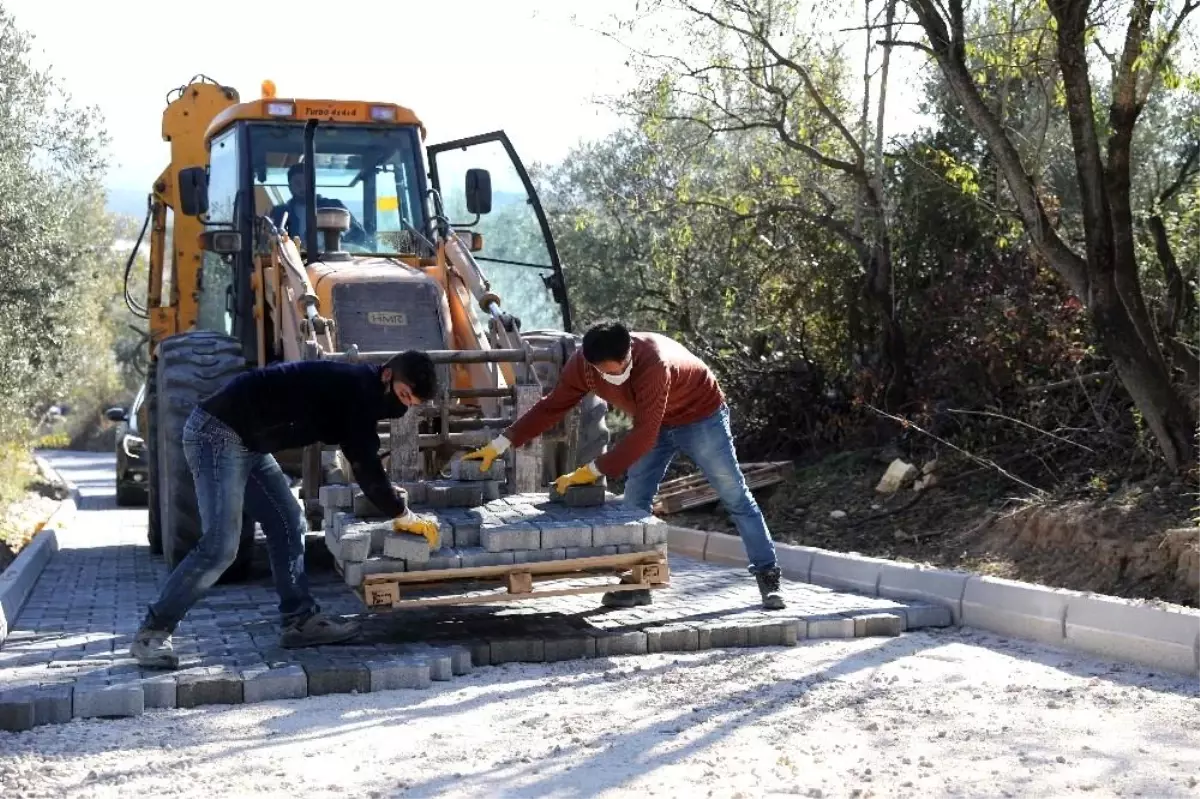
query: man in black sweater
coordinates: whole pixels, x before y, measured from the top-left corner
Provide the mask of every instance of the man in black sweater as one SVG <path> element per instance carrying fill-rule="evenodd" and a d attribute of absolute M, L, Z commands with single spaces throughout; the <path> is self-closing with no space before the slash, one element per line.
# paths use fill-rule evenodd
<path fill-rule="evenodd" d="M 379 510 L 393 517 L 393 530 L 437 540 L 437 523 L 416 517 L 407 507 L 404 494 L 394 489 L 380 462 L 377 422 L 402 417 L 409 407 L 436 396 L 437 379 L 434 365 L 426 354 L 407 350 L 381 366 L 316 360 L 278 364 L 245 372 L 196 407 L 185 425 L 182 444 L 194 481 L 203 530 L 201 539 L 170 575 L 157 601 L 151 604 L 130 652 L 145 667 L 178 668 L 179 661 L 169 639 L 182 618 L 230 565 L 237 554 L 244 511 L 263 527 L 282 620 L 281 646 L 290 648 L 344 642 L 359 633 L 359 624 L 323 615 L 311 594 L 304 569 L 303 538 L 306 527 L 300 505 L 291 493 L 290 483 L 271 453 L 316 443 L 337 444 L 348 459 L 360 488 Z"/>

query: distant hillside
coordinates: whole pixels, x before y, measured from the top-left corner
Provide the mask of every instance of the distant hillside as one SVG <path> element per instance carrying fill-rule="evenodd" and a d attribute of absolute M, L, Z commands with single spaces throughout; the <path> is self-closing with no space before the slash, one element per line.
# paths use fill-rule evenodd
<path fill-rule="evenodd" d="M 107 188 L 106 210 L 110 213 L 134 217 L 140 221 L 146 215 L 148 189 L 114 188 Z"/>

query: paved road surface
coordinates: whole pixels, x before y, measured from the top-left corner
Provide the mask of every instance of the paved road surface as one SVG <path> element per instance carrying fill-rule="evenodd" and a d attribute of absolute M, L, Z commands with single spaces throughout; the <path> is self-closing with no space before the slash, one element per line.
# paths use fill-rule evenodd
<path fill-rule="evenodd" d="M 154 711 L 126 720 L 85 720 L 18 733 L 0 733 L 0 796 L 539 797 L 711 797 L 1200 796 L 1200 691 L 1193 681 L 1155 676 L 1136 669 L 965 630 L 949 629 L 884 638 L 802 641 L 797 647 L 652 655 L 485 668 L 427 689 L 315 697 L 242 706 Z M 79 483 L 88 514 L 69 535 L 144 540 L 144 512 L 114 509 L 106 461 L 90 456 L 55 457 Z"/>

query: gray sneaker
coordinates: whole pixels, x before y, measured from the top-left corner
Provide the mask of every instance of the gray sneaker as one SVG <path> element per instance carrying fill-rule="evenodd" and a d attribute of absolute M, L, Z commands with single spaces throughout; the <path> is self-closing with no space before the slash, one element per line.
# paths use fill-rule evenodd
<path fill-rule="evenodd" d="M 359 622 L 352 620 L 340 620 L 318 613 L 294 621 L 285 626 L 280 637 L 280 645 L 284 648 L 297 648 L 342 643 L 358 635 L 361 630 Z"/>
<path fill-rule="evenodd" d="M 179 665 L 179 656 L 174 652 L 171 640 L 171 633 L 144 628 L 138 631 L 130 648 L 130 653 L 143 668 L 177 669 Z"/>

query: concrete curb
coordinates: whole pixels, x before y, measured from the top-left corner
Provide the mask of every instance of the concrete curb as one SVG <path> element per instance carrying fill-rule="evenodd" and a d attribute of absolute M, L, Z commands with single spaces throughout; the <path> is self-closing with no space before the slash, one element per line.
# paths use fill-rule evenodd
<path fill-rule="evenodd" d="M 16 619 L 49 561 L 58 550 L 57 532 L 69 524 L 77 512 L 79 492 L 75 485 L 61 476 L 45 459 L 35 454 L 34 459 L 40 471 L 56 477 L 68 487 L 69 497 L 61 501 L 40 530 L 9 566 L 0 575 L 0 647 L 6 641 L 9 632 L 10 622 Z"/>
<path fill-rule="evenodd" d="M 1171 607 L 1008 580 L 807 547 L 776 543 L 777 558 L 786 578 L 895 600 L 919 600 L 949 608 L 955 623 L 997 633 L 1190 676 L 1200 676 L 1200 610 Z M 724 565 L 745 565 L 748 560 L 737 536 L 669 525 L 668 542 L 672 551 Z"/>

